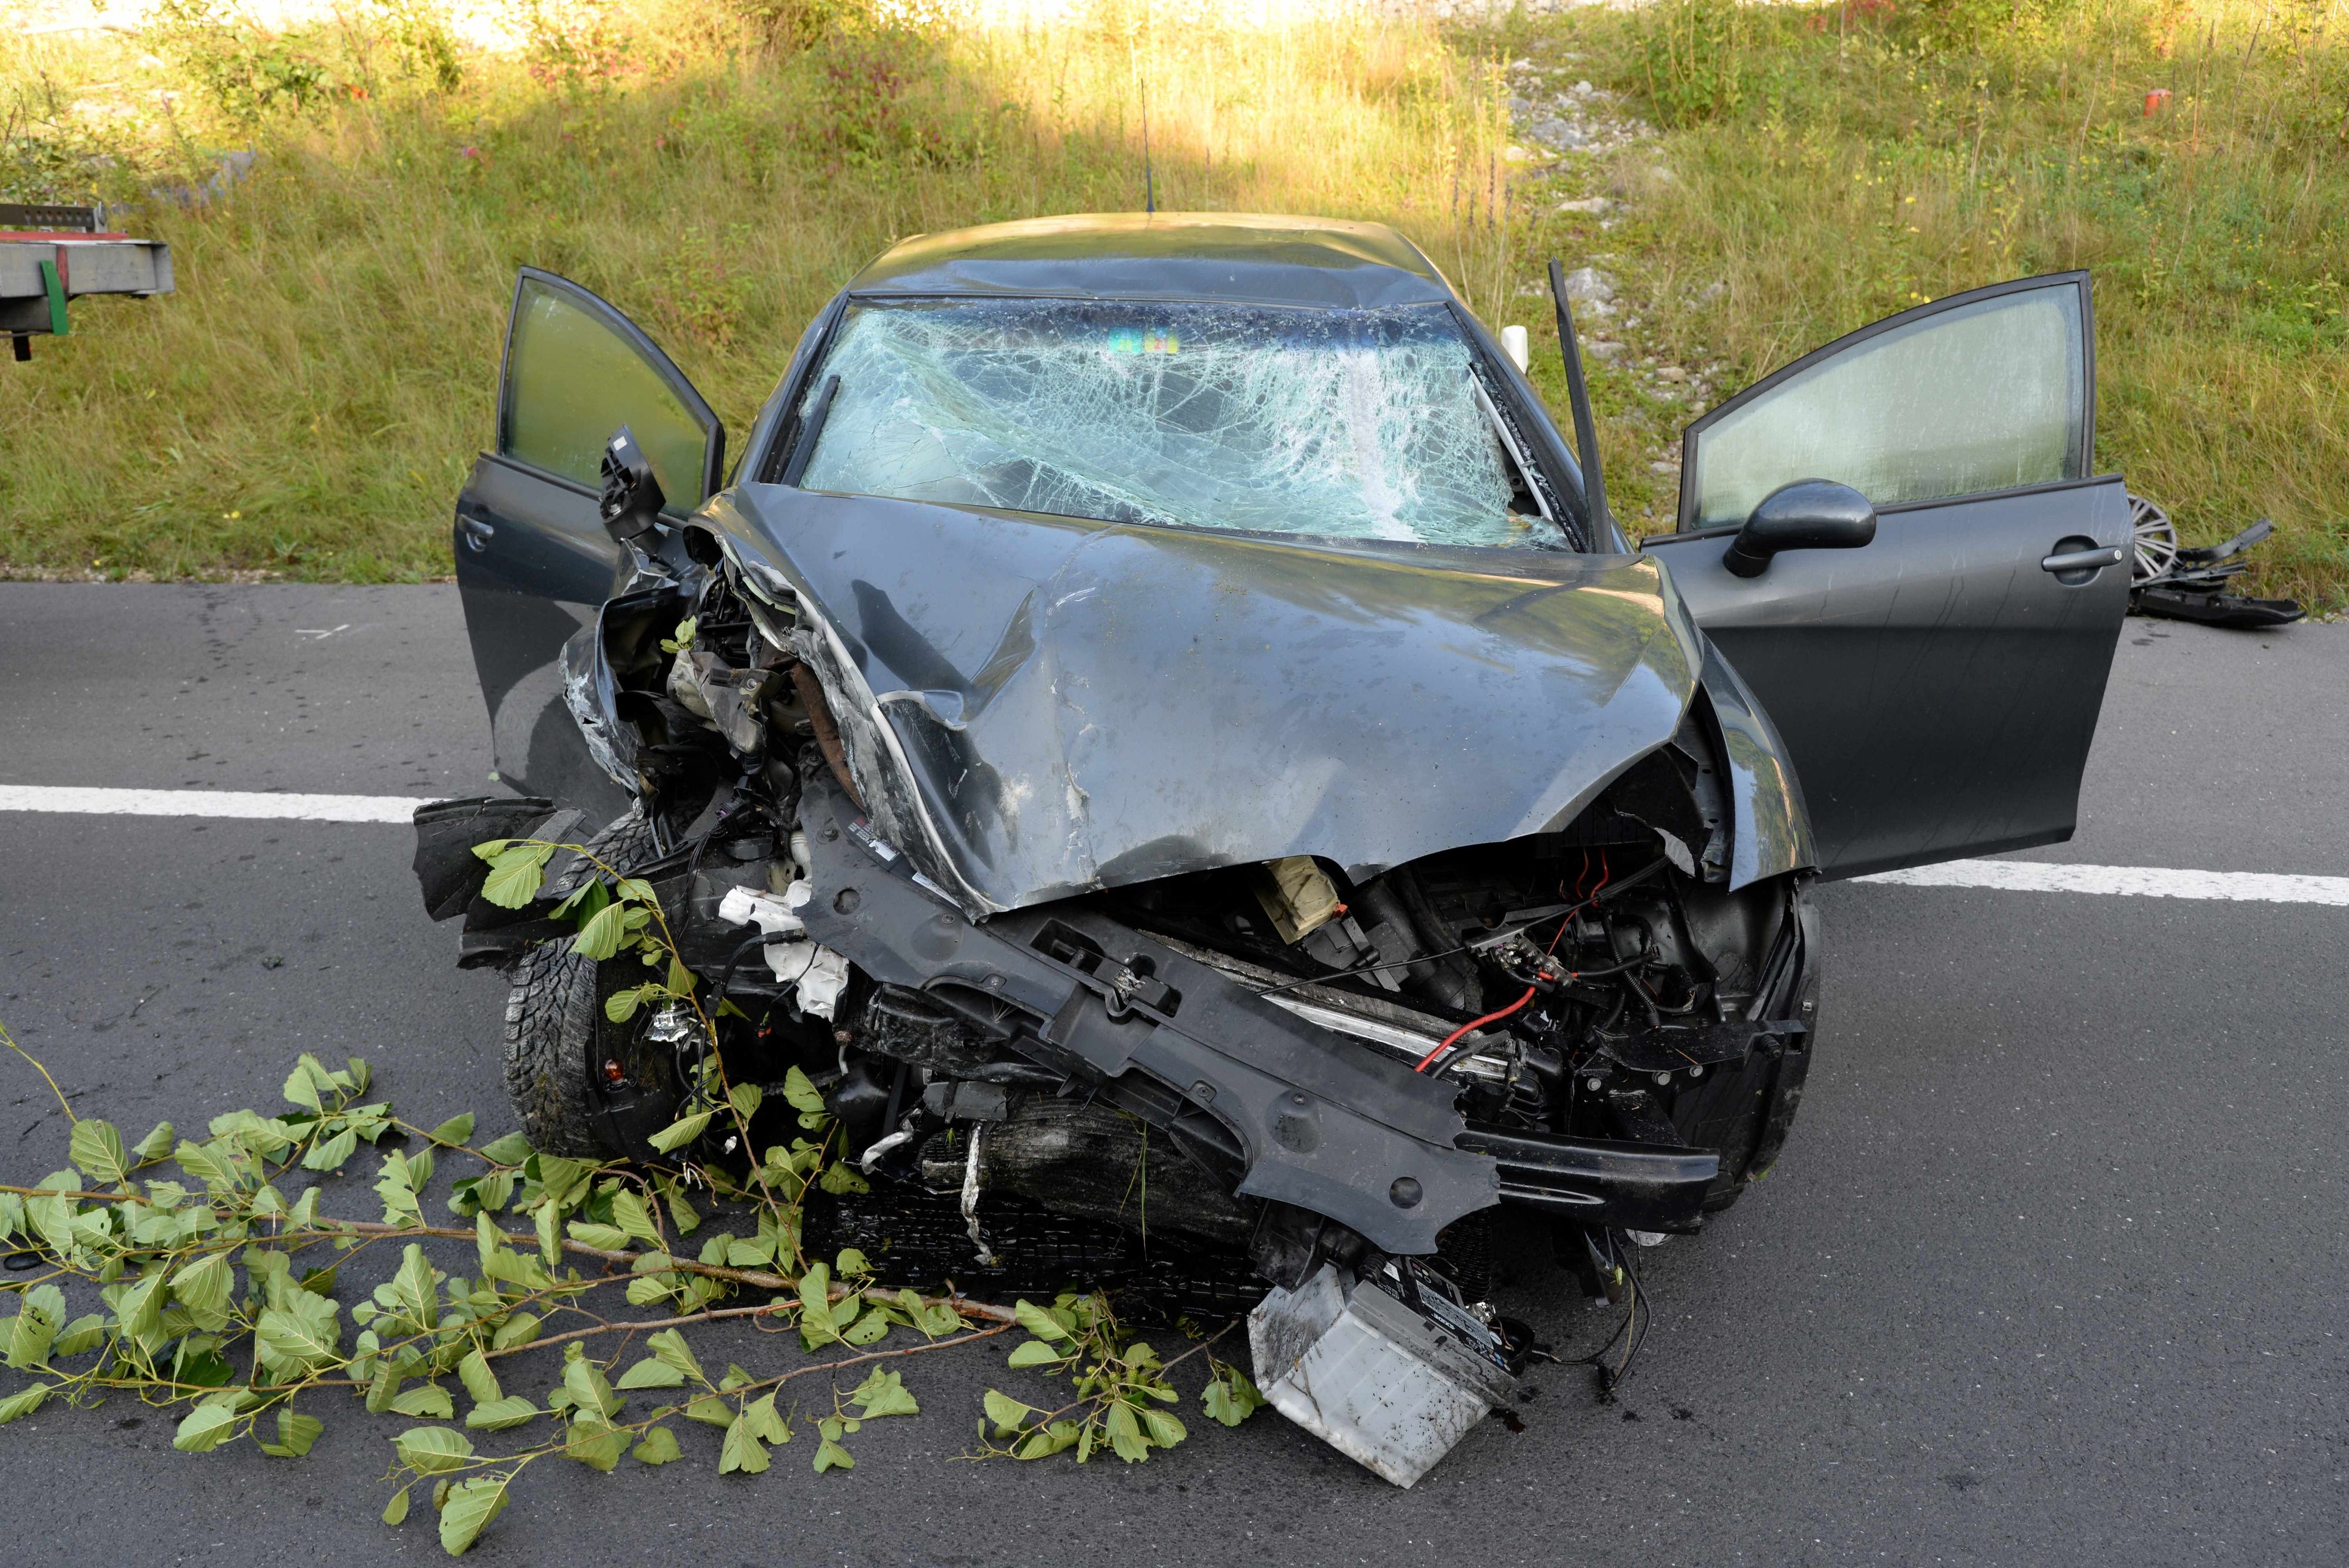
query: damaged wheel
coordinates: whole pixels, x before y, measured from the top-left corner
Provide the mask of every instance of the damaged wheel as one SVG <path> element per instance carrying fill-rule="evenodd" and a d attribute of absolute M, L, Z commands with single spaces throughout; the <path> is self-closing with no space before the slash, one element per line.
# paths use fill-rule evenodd
<path fill-rule="evenodd" d="M 599 1079 L 609 1063 L 620 1063 L 622 1080 L 631 1082 L 666 1067 L 641 1041 L 642 1026 L 615 1024 L 605 1016 L 604 999 L 631 978 L 616 963 L 598 963 L 573 953 L 566 938 L 535 945 L 524 953 L 515 970 L 505 1016 L 505 1070 L 508 1095 L 533 1149 L 561 1157 L 603 1159 L 619 1156 Z M 653 826 L 639 805 L 616 820 L 586 843 L 589 853 L 607 865 L 624 870 L 658 853 Z M 557 898 L 574 890 L 594 869 L 584 858 L 560 873 L 546 891 Z"/>

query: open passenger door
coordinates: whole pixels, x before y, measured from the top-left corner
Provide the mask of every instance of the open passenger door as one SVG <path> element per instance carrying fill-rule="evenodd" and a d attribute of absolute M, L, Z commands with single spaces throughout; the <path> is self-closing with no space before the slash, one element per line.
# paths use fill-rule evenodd
<path fill-rule="evenodd" d="M 2087 274 L 2070 273 L 1980 288 L 1918 307 L 1847 336 L 1781 369 L 1693 423 L 1684 434 L 1679 533 L 1646 541 L 1711 639 L 1759 699 L 1785 740 L 1811 815 L 1825 875 L 1842 877 L 2060 841 L 2074 831 L 2079 785 L 2128 595 L 2129 507 L 2118 475 L 2093 476 L 2093 323 Z M 1783 485 L 1806 478 L 1839 482 L 1863 493 L 1878 514 L 1874 538 L 1860 548 L 1785 548 L 1753 576 L 1735 574 L 1723 559 L 1760 502 Z"/>
<path fill-rule="evenodd" d="M 502 368 L 495 451 L 481 454 L 457 503 L 454 552 L 461 600 L 492 732 L 499 776 L 514 788 L 587 808 L 597 821 L 624 810 L 627 798 L 591 760 L 564 699 L 558 658 L 563 646 L 621 586 L 628 563 L 598 516 L 599 467 L 605 445 L 621 425 L 629 426 L 667 496 L 664 511 L 681 516 L 697 508 L 719 483 L 724 456 L 724 428 L 705 400 L 652 340 L 611 305 L 558 275 L 523 267 L 519 275 Z"/>

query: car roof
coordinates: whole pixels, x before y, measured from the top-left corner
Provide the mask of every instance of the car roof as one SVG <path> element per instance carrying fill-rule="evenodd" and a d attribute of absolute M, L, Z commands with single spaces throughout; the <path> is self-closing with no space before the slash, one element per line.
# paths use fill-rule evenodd
<path fill-rule="evenodd" d="M 1346 309 L 1451 302 L 1454 294 L 1425 255 L 1387 224 L 1330 219 L 1219 213 L 1127 213 L 1065 215 L 985 225 L 905 239 L 874 260 L 847 287 L 854 298 L 950 295 L 1230 301 Z"/>

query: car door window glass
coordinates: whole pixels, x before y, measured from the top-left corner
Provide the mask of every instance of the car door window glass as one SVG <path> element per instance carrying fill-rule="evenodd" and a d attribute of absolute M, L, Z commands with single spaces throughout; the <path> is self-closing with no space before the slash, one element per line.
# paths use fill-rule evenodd
<path fill-rule="evenodd" d="M 1690 528 L 1740 523 L 1768 493 L 1797 478 L 1825 478 L 1852 485 L 1879 506 L 1974 494 L 2085 476 L 2087 368 L 2079 286 L 2068 282 L 1988 297 L 1890 327 L 1836 351 L 1743 404 L 1733 403 L 1692 432 Z"/>
<path fill-rule="evenodd" d="M 688 512 L 703 501 L 710 428 L 664 373 L 612 322 L 562 289 L 526 276 L 521 284 L 508 350 L 499 454 L 593 489 L 600 483 L 601 452 L 616 430 L 627 424 L 652 465 L 670 510 Z"/>

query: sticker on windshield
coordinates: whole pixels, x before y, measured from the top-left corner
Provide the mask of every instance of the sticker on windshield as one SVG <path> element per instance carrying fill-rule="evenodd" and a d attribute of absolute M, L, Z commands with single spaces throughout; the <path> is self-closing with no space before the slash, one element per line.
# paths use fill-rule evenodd
<path fill-rule="evenodd" d="M 1112 353 L 1140 354 L 1150 353 L 1174 354 L 1179 351 L 1180 337 L 1173 331 L 1157 328 L 1128 328 L 1112 329 L 1108 336 L 1108 347 Z"/>

